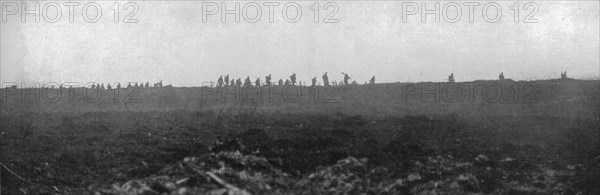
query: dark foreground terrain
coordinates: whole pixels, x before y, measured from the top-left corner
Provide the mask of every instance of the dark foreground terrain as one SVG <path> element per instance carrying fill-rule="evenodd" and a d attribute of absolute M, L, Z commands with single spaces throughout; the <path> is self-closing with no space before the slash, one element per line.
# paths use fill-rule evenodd
<path fill-rule="evenodd" d="M 3 194 L 465 194 L 469 193 L 490 194 L 600 194 L 600 157 L 599 84 L 595 81 L 550 86 L 551 92 L 541 90 L 535 102 L 511 103 L 513 95 L 506 102 L 424 103 L 399 103 L 405 100 L 394 100 L 386 84 L 369 89 L 341 90 L 338 104 L 278 105 L 269 106 L 245 103 L 216 104 L 198 109 L 173 108 L 183 95 L 178 92 L 173 97 L 155 91 L 142 92 L 141 109 L 119 110 L 84 104 L 69 109 L 62 105 L 37 104 L 25 106 L 3 102 L 1 120 L 1 189 Z M 363 94 L 367 91 L 378 101 L 367 101 L 367 97 L 347 94 Z M 146 101 L 152 93 L 163 94 L 151 101 Z"/>

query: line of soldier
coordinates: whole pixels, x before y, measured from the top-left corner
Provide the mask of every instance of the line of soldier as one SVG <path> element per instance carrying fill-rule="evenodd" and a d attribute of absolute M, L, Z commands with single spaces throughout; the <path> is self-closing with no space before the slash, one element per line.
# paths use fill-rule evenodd
<path fill-rule="evenodd" d="M 217 80 L 217 87 L 228 86 L 239 86 L 237 87 L 246 86 L 253 86 L 249 76 L 247 76 L 243 84 L 241 78 L 235 79 L 230 80 L 229 75 L 224 76 L 226 77 L 220 76 Z M 280 78 L 277 84 L 280 85 L 296 85 L 296 75 L 294 72 L 289 78 L 284 81 Z M 322 77 L 324 86 L 331 86 L 327 73 L 326 71 Z M 347 73 L 341 73 L 344 75 L 343 80 L 343 85 L 348 85 L 351 78 Z M 272 80 L 271 74 L 265 77 L 265 86 L 270 86 L 274 84 L 270 81 Z M 259 76 L 254 82 L 254 86 L 261 87 L 261 81 Z M 317 77 L 313 77 L 311 86 L 317 86 Z M 374 76 L 370 79 L 369 84 L 375 84 L 375 78 Z M 299 85 L 304 86 L 300 80 Z M 356 84 L 355 80 L 352 84 Z"/>
<path fill-rule="evenodd" d="M 127 88 L 135 87 L 136 88 L 150 88 L 150 84 L 149 82 L 143 83 L 143 82 L 139 84 L 135 82 L 133 86 L 132 83 L 133 82 L 129 82 L 126 87 Z M 113 88 L 114 87 L 109 84 L 105 87 L 104 84 L 92 84 L 91 89 L 109 89 L 109 90 Z M 153 87 L 163 87 L 163 84 L 161 80 L 160 82 L 156 83 L 153 84 Z M 121 84 L 119 83 L 117 83 L 116 88 L 118 89 L 122 88 Z M 63 86 L 61 84 L 59 88 L 63 88 Z"/>

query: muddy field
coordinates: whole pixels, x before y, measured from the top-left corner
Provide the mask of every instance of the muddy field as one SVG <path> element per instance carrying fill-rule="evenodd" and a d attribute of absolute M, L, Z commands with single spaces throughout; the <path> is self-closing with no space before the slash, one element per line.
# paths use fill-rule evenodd
<path fill-rule="evenodd" d="M 133 94 L 124 90 L 115 97 L 114 91 L 102 91 L 98 100 L 84 100 L 85 90 L 74 92 L 72 102 L 68 90 L 55 102 L 46 101 L 57 89 L 51 89 L 48 96 L 41 95 L 38 102 L 29 95 L 23 100 L 19 89 L 2 89 L 1 120 L 1 191 L 6 194 L 419 194 L 461 194 L 470 193 L 501 194 L 600 193 L 600 97 L 600 83 L 596 81 L 565 81 L 549 80 L 532 82 L 479 82 L 485 91 L 467 92 L 468 85 L 454 86 L 427 84 L 383 84 L 364 86 L 346 86 L 335 89 L 277 88 L 258 92 L 268 95 L 251 96 L 249 92 L 223 92 L 205 88 L 141 88 Z M 292 91 L 281 96 L 281 90 Z M 248 97 L 255 98 L 259 101 L 247 101 Z"/>

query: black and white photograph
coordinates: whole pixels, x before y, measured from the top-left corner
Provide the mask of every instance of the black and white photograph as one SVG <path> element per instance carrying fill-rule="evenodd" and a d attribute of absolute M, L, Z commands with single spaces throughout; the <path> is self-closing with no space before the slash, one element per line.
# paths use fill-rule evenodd
<path fill-rule="evenodd" d="M 221 0 L 0 0 L 0 195 L 390 195 L 481 195 L 485 194 L 532 195 L 555 194 L 600 195 L 600 0 L 458 0 L 452 1 L 370 0 Z"/>

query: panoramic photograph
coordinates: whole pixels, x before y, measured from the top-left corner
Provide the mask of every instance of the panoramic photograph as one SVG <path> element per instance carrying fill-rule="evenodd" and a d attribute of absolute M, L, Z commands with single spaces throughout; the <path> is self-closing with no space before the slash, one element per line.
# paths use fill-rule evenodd
<path fill-rule="evenodd" d="M 600 2 L 596 0 L 516 1 L 507 0 L 457 1 L 352 0 L 338 1 L 302 0 L 295 1 L 239 0 L 212 1 L 200 0 L 72 0 L 42 1 L 0 0 L 0 195 L 300 195 L 509 194 L 528 195 L 557 194 L 600 195 Z"/>

